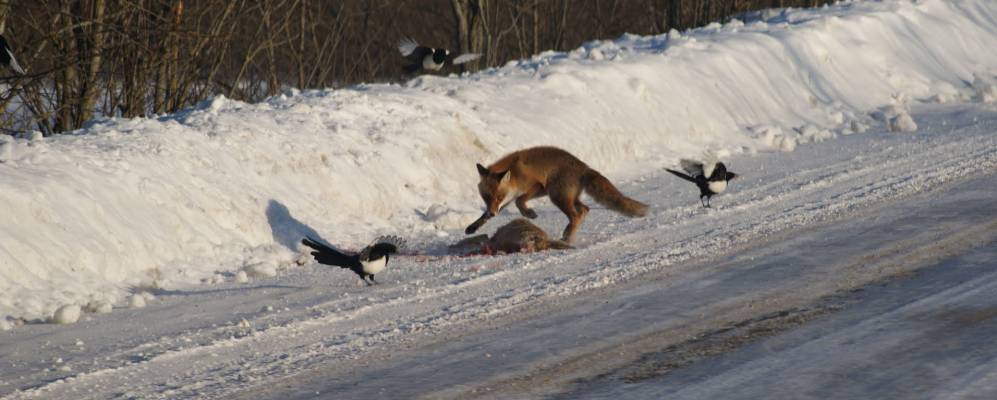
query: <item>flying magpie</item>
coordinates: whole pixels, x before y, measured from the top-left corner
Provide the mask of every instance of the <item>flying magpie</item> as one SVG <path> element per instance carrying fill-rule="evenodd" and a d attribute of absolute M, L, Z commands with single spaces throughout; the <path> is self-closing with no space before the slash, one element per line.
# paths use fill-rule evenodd
<path fill-rule="evenodd" d="M 12 50 L 7 41 L 1 34 L 0 36 L 0 64 L 10 68 L 12 70 L 19 75 L 24 75 L 25 72 L 18 63 L 14 55 Z"/>
<path fill-rule="evenodd" d="M 403 67 L 403 70 L 408 73 L 415 73 L 421 70 L 439 71 L 446 65 L 456 65 L 465 63 L 479 58 L 480 54 L 474 53 L 464 54 L 453 58 L 449 50 L 441 48 L 432 48 L 420 45 L 415 41 L 408 38 L 403 38 L 398 45 L 398 49 L 402 56 L 407 58 L 411 63 Z"/>
<path fill-rule="evenodd" d="M 739 175 L 727 171 L 726 166 L 721 162 L 706 166 L 702 163 L 690 160 L 682 159 L 680 162 L 680 166 L 686 173 L 666 168 L 667 171 L 681 178 L 696 184 L 700 191 L 700 200 L 704 207 L 710 208 L 710 198 L 714 195 L 722 193 L 726 190 L 728 181 L 735 179 Z M 704 203 L 703 198 L 706 199 Z"/>
<path fill-rule="evenodd" d="M 344 254 L 309 237 L 302 240 L 302 244 L 315 250 L 311 253 L 317 262 L 327 265 L 337 266 L 354 271 L 368 286 L 377 283 L 374 279 L 374 275 L 381 272 L 386 266 L 390 254 L 397 253 L 403 242 L 400 238 L 393 236 L 385 236 L 377 239 L 371 244 L 364 248 L 360 253 L 351 255 Z M 370 276 L 370 282 L 366 278 Z"/>

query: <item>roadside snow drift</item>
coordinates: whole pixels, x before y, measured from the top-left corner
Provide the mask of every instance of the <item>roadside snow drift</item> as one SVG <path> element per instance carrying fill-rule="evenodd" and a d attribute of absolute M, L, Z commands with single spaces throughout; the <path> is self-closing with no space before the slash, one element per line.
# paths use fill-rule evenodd
<path fill-rule="evenodd" d="M 142 300 L 151 289 L 192 282 L 214 282 L 273 274 L 299 260 L 297 242 L 306 233 L 348 248 L 359 247 L 379 233 L 401 234 L 421 243 L 452 240 L 480 212 L 475 162 L 490 163 L 506 152 L 534 145 L 553 144 L 568 150 L 617 181 L 641 176 L 661 167 L 675 165 L 679 157 L 794 150 L 797 145 L 862 132 L 871 125 L 886 126 L 900 135 L 918 128 L 907 113 L 912 102 L 995 101 L 997 65 L 997 2 L 988 0 L 848 2 L 820 9 L 785 11 L 764 21 L 731 21 L 682 33 L 592 42 L 568 53 L 550 52 L 463 77 L 421 77 L 402 85 L 362 85 L 348 89 L 291 93 L 254 105 L 218 97 L 193 110 L 158 118 L 104 120 L 74 134 L 44 139 L 0 139 L 0 225 L 0 323 L 10 326 L 4 317 L 72 323 L 81 309 L 93 312 Z"/>

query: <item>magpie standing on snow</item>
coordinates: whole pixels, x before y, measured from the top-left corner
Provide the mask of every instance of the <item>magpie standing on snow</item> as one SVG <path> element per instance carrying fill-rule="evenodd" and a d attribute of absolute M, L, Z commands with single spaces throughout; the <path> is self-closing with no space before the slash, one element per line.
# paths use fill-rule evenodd
<path fill-rule="evenodd" d="M 12 50 L 7 41 L 1 34 L 0 37 L 0 63 L 9 68 L 19 75 L 24 75 L 25 72 L 18 63 L 14 55 Z"/>
<path fill-rule="evenodd" d="M 403 67 L 403 70 L 408 73 L 415 73 L 423 69 L 433 71 L 438 71 L 446 65 L 456 65 L 465 63 L 479 58 L 481 54 L 473 53 L 465 54 L 452 58 L 449 50 L 441 48 L 432 48 L 420 45 L 415 41 L 408 38 L 403 38 L 398 45 L 398 49 L 403 57 L 406 57 L 411 63 Z"/>
<path fill-rule="evenodd" d="M 722 193 L 726 190 L 728 181 L 734 179 L 739 175 L 727 171 L 726 166 L 721 162 L 717 162 L 709 168 L 705 168 L 703 163 L 690 160 L 682 159 L 680 162 L 680 166 L 686 173 L 681 172 L 666 168 L 667 171 L 681 178 L 696 184 L 700 191 L 701 204 L 706 208 L 710 207 L 710 198 L 714 195 Z M 703 198 L 706 199 L 704 203 Z"/>
<path fill-rule="evenodd" d="M 352 255 L 346 255 L 309 237 L 302 240 L 302 244 L 314 249 L 311 253 L 317 262 L 327 265 L 337 266 L 354 271 L 368 286 L 377 283 L 374 279 L 374 275 L 381 272 L 385 268 L 389 258 L 389 254 L 397 253 L 402 244 L 402 240 L 395 236 L 378 237 L 374 242 L 363 249 L 360 253 Z M 366 278 L 371 277 L 369 282 Z"/>

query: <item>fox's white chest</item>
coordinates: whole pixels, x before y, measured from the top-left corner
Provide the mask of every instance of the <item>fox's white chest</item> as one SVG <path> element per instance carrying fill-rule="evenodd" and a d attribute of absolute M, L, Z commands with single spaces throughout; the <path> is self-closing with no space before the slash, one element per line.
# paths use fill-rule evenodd
<path fill-rule="evenodd" d="M 513 189 L 508 192 L 499 207 L 499 211 L 503 209 L 508 205 L 513 202 L 522 194 L 517 190 Z"/>
<path fill-rule="evenodd" d="M 364 273 L 373 275 L 381 272 L 385 268 L 386 264 L 386 257 L 381 257 L 381 258 L 367 262 L 361 261 L 362 268 Z"/>
<path fill-rule="evenodd" d="M 721 193 L 725 191 L 727 187 L 727 181 L 723 180 L 719 181 L 713 181 L 708 183 L 708 187 L 712 192 L 717 194 Z"/>

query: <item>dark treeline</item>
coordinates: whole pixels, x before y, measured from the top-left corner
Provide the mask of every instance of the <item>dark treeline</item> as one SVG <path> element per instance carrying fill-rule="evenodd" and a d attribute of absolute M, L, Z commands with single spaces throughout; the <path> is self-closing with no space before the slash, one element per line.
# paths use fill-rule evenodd
<path fill-rule="evenodd" d="M 360 82 L 400 80 L 403 61 L 397 51 L 398 40 L 408 36 L 425 45 L 484 55 L 463 67 L 473 71 L 549 50 L 569 50 L 588 40 L 614 38 L 623 33 L 656 34 L 724 20 L 738 13 L 765 8 L 815 6 L 828 1 L 809 0 L 0 0 L 0 30 L 8 39 L 27 74 L 16 78 L 9 70 L 0 71 L 5 88 L 0 99 L 3 114 L 0 130 L 7 133 L 36 129 L 47 135 L 77 129 L 96 115 L 141 116 L 173 112 L 218 94 L 253 103 L 290 87 L 302 89 L 338 87 Z"/>

